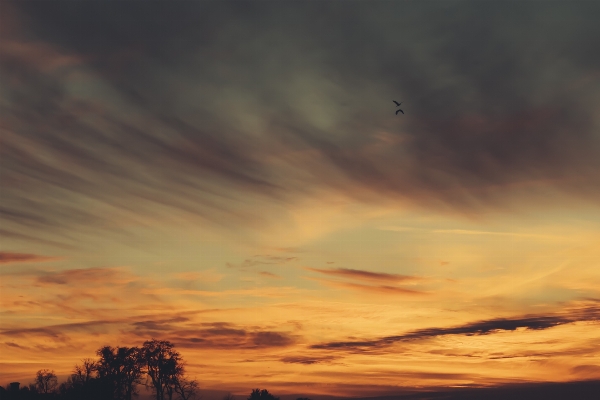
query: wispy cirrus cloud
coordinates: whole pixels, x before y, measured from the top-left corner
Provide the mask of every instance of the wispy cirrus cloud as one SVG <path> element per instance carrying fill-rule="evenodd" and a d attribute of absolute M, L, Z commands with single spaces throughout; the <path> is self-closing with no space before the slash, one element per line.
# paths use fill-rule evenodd
<path fill-rule="evenodd" d="M 25 253 L 4 252 L 0 252 L 0 264 L 21 263 L 30 263 L 41 262 L 56 261 L 64 259 L 63 257 L 51 257 L 33 254 Z"/>
<path fill-rule="evenodd" d="M 136 325 L 135 334 L 142 337 L 150 336 L 157 337 L 171 337 L 174 342 L 183 347 L 222 349 L 251 349 L 289 347 L 296 342 L 297 337 L 287 332 L 276 331 L 260 327 L 247 327 L 225 322 L 216 322 L 214 323 L 190 324 L 184 327 L 180 326 L 178 329 L 172 328 L 167 331 L 159 324 L 159 329 L 137 329 L 141 325 Z M 151 324 L 149 328 L 154 328 L 156 324 Z M 147 322 L 143 326 L 146 328 Z"/>
<path fill-rule="evenodd" d="M 158 316 L 146 315 L 135 315 L 125 318 L 104 319 L 27 328 L 4 329 L 0 331 L 0 337 L 19 339 L 44 338 L 67 341 L 71 337 L 79 334 L 96 335 L 101 332 L 108 333 L 118 329 L 123 335 L 139 338 L 157 337 L 171 340 L 182 346 L 221 348 L 251 348 L 286 347 L 296 342 L 297 336 L 285 331 L 277 331 L 266 327 L 254 326 L 245 326 L 227 322 L 199 323 L 195 321 L 194 317 L 198 312 L 185 313 L 181 314 L 172 311 Z"/>
<path fill-rule="evenodd" d="M 324 363 L 329 363 L 337 359 L 337 357 L 331 356 L 287 356 L 283 357 L 278 360 L 284 363 L 297 364 L 308 365 Z"/>
<path fill-rule="evenodd" d="M 159 332 L 164 331 L 169 331 L 174 329 L 174 324 L 185 322 L 189 321 L 189 318 L 181 316 L 176 316 L 171 318 L 155 319 L 144 320 L 131 323 L 135 330 L 141 330 L 148 334 L 152 336 Z"/>
<path fill-rule="evenodd" d="M 376 272 L 346 268 L 328 269 L 322 269 L 306 267 L 304 269 L 311 271 L 333 276 L 354 279 L 371 281 L 382 282 L 380 281 L 397 283 L 410 282 L 421 280 L 421 278 L 414 276 Z"/>
<path fill-rule="evenodd" d="M 268 277 L 269 278 L 278 279 L 282 278 L 278 275 L 267 271 L 262 271 L 261 270 L 260 275 Z"/>
<path fill-rule="evenodd" d="M 326 269 L 321 269 L 308 267 L 304 267 L 305 270 L 318 273 L 329 276 L 351 280 L 336 280 L 310 277 L 308 278 L 323 283 L 327 285 L 346 289 L 357 290 L 381 294 L 406 295 L 424 295 L 428 293 L 420 289 L 404 287 L 400 285 L 412 285 L 424 281 L 422 277 L 386 273 L 346 268 Z"/>
<path fill-rule="evenodd" d="M 577 271 L 569 282 L 544 274 L 555 269 L 551 253 L 528 245 L 528 252 L 476 250 L 467 243 L 478 235 L 500 239 L 530 235 L 527 231 L 494 230 L 484 222 L 468 230 L 437 229 L 463 226 L 440 223 L 440 211 L 451 218 L 493 216 L 495 211 L 537 212 L 547 205 L 584 214 L 570 206 L 584 199 L 597 208 L 600 183 L 598 127 L 599 4 L 593 2 L 505 5 L 471 2 L 388 2 L 192 2 L 4 1 L 0 15 L 1 180 L 0 235 L 24 249 L 23 242 L 39 245 L 32 253 L 55 254 L 42 248 L 72 245 L 80 251 L 64 270 L 39 269 L 26 275 L 2 278 L 2 323 L 17 339 L 4 341 L 30 347 L 96 338 L 113 343 L 122 339 L 136 343 L 150 335 L 178 341 L 196 358 L 213 351 L 272 350 L 282 369 L 316 368 L 326 372 L 333 347 L 359 352 L 412 341 L 428 363 L 427 372 L 392 371 L 392 360 L 383 359 L 389 374 L 377 373 L 383 379 L 454 379 L 467 382 L 486 374 L 504 374 L 497 365 L 455 368 L 425 343 L 474 337 L 492 341 L 522 328 L 533 336 L 577 329 L 574 322 L 595 318 L 592 308 L 577 314 L 526 315 L 528 308 L 503 321 L 482 313 L 510 303 L 529 308 L 530 304 L 507 295 L 520 277 L 549 283 L 540 302 L 546 305 L 570 296 L 596 295 L 597 272 L 591 266 L 585 275 L 565 257 L 565 274 Z M 415 244 L 414 228 L 402 243 L 380 242 L 381 232 L 361 231 L 375 223 L 431 227 L 433 242 Z M 296 258 L 276 256 L 273 247 L 301 246 L 303 262 L 325 267 L 302 272 L 333 290 L 308 290 L 297 278 Z M 353 380 L 340 373 L 338 382 L 365 383 L 379 366 L 352 359 Z M 490 291 L 488 264 L 502 263 L 508 256 L 502 287 Z M 242 308 L 205 319 L 176 312 L 207 307 Z M 134 265 L 129 269 L 85 269 L 101 251 L 104 265 Z M 394 270 L 395 257 L 430 257 Z M 305 341 L 296 335 L 300 328 L 284 328 L 281 319 L 301 320 Z M 231 366 L 226 378 L 255 379 L 242 370 Z M 405 115 L 395 116 L 391 99 L 403 101 Z M 381 250 L 367 267 L 359 265 L 376 246 Z M 401 353 L 394 369 L 415 364 Z M 513 357 L 509 343 L 492 357 Z M 291 351 L 307 342 L 318 346 L 303 353 Z M 452 288 L 431 276 L 457 278 Z M 19 348 L 7 345 L 13 360 L 22 360 Z M 285 276 L 289 285 L 278 285 L 272 274 Z M 143 260 L 142 253 L 156 252 L 156 262 Z M 114 248 L 116 241 L 121 248 L 139 244 L 139 252 Z M 217 380 L 219 360 L 207 372 Z M 489 293 L 485 306 L 469 307 Z M 506 246 L 506 241 L 489 239 L 487 245 Z M 327 217 L 329 210 L 340 210 L 339 219 Z M 227 259 L 235 269 L 205 270 L 222 267 Z M 451 261 L 434 269 L 427 262 Z M 289 304 L 276 310 L 264 304 Z M 265 378 L 284 381 L 284 374 Z M 556 343 L 571 342 L 567 334 Z M 51 359 L 42 352 L 31 357 Z"/>
<path fill-rule="evenodd" d="M 15 316 L 4 320 L 6 326 L 19 326 L 17 315 L 26 318 L 34 316 L 38 323 L 42 324 L 58 320 L 66 321 L 88 319 L 104 320 L 111 319 L 116 314 L 133 316 L 138 315 L 151 303 L 156 310 L 168 308 L 152 290 L 154 284 L 151 278 L 139 275 L 124 267 L 100 267 L 57 270 L 37 267 L 33 269 L 23 269 L 3 274 L 3 295 L 0 299 L 1 307 Z"/>
<path fill-rule="evenodd" d="M 289 263 L 298 260 L 298 257 L 294 256 L 277 256 L 266 254 L 268 255 L 255 255 L 251 258 L 246 259 L 240 264 L 227 263 L 226 266 L 230 268 L 238 268 L 242 270 L 246 270 L 253 267 L 267 265 L 281 265 Z"/>
<path fill-rule="evenodd" d="M 471 214 L 506 205 L 514 199 L 529 207 L 533 197 L 553 205 L 555 192 L 596 201 L 599 144 L 594 140 L 597 72 L 596 43 L 588 38 L 598 36 L 597 5 L 570 7 L 556 2 L 543 8 L 529 3 L 513 7 L 450 4 L 441 23 L 424 26 L 416 21 L 438 19 L 436 6 L 382 2 L 366 5 L 261 3 L 256 4 L 176 2 L 168 7 L 156 2 L 142 10 L 137 2 L 104 3 L 56 2 L 13 2 L 6 6 L 1 63 L 4 88 L 3 183 L 4 218 L 15 224 L 9 231 L 38 237 L 38 228 L 53 232 L 86 227 L 117 230 L 114 214 L 158 219 L 157 206 L 190 214 L 221 225 L 257 227 L 261 211 L 235 200 L 241 196 L 290 204 L 323 188 L 368 202 L 393 201 L 420 207 L 451 209 Z M 393 115 L 392 96 L 402 96 L 408 107 L 402 121 Z M 94 199 L 109 215 L 78 206 L 81 198 Z M 519 15 L 530 16 L 509 26 L 503 22 Z M 343 12 L 350 18 L 329 18 L 330 25 L 318 21 Z M 49 202 L 47 198 L 67 198 L 73 201 Z M 286 59 L 286 70 L 272 68 Z M 298 47 L 313 49 L 307 53 L 297 52 Z"/>
<path fill-rule="evenodd" d="M 135 279 L 132 275 L 121 268 L 113 268 L 95 267 L 93 268 L 72 269 L 60 271 L 39 272 L 36 281 L 39 284 L 79 285 L 92 286 L 103 285 L 107 280 L 112 284 L 117 284 L 129 281 Z"/>
<path fill-rule="evenodd" d="M 324 279 L 312 278 L 327 285 L 347 289 L 358 290 L 378 294 L 407 295 L 413 296 L 418 295 L 427 295 L 426 291 L 405 288 L 405 287 L 386 285 L 369 285 L 351 282 L 344 282 Z"/>
<path fill-rule="evenodd" d="M 588 364 L 582 364 L 571 368 L 571 373 L 581 379 L 600 379 L 600 365 Z"/>
<path fill-rule="evenodd" d="M 430 229 L 418 228 L 403 226 L 383 226 L 379 228 L 385 231 L 406 232 L 429 233 L 458 235 L 489 236 L 500 236 L 524 238 L 543 239 L 543 238 L 550 239 L 556 239 L 560 236 L 535 233 L 519 232 L 493 231 L 472 230 L 466 229 Z"/>
<path fill-rule="evenodd" d="M 46 338 L 58 342 L 63 342 L 67 344 L 72 336 L 79 334 L 92 335 L 102 332 L 107 332 L 111 326 L 116 326 L 124 323 L 124 319 L 108 319 L 104 320 L 95 320 L 80 322 L 62 324 L 50 325 L 38 327 L 27 328 L 5 329 L 0 331 L 0 335 L 9 338 L 18 338 L 31 340 Z"/>

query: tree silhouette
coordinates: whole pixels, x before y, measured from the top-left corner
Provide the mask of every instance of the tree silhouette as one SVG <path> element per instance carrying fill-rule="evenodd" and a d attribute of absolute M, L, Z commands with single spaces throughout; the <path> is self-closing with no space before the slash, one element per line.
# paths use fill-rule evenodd
<path fill-rule="evenodd" d="M 196 380 L 186 380 L 183 361 L 179 353 L 174 348 L 174 344 L 168 341 L 162 341 L 154 339 L 144 342 L 142 349 L 142 355 L 145 362 L 147 374 L 150 379 L 152 388 L 156 396 L 156 400 L 172 400 L 174 393 L 178 395 L 179 399 L 184 400 L 189 400 L 194 398 L 197 394 L 198 386 Z"/>
<path fill-rule="evenodd" d="M 82 360 L 82 364 L 75 365 L 72 376 L 74 383 L 86 384 L 86 383 L 90 382 L 98 368 L 97 363 L 91 359 L 87 358 Z"/>
<path fill-rule="evenodd" d="M 196 399 L 198 392 L 198 388 L 199 390 L 198 384 L 196 380 L 190 380 L 186 379 L 182 376 L 178 376 L 176 380 L 175 385 L 175 391 L 179 396 L 180 400 L 191 400 Z"/>
<path fill-rule="evenodd" d="M 117 400 L 131 400 L 133 395 L 137 394 L 136 386 L 140 383 L 142 374 L 143 362 L 140 349 L 136 347 L 121 347 L 113 348 L 109 346 L 105 346 L 98 350 L 97 354 L 101 357 L 95 367 L 98 373 L 98 377 L 103 384 L 102 388 L 105 395 L 110 395 L 110 398 Z"/>
<path fill-rule="evenodd" d="M 72 374 L 59 387 L 60 399 L 67 400 L 97 400 L 114 399 L 113 388 L 116 386 L 106 380 L 102 380 L 98 378 L 98 363 L 91 359 L 84 359 L 81 364 L 75 365 Z"/>
<path fill-rule="evenodd" d="M 157 400 L 199 400 L 199 386 L 196 380 L 188 379 L 185 374 L 185 363 L 170 341 L 152 340 L 144 342 L 143 347 L 118 347 L 104 346 L 97 350 L 98 360 L 86 359 L 75 365 L 70 376 L 59 386 L 56 374 L 48 369 L 38 370 L 33 383 L 20 389 L 14 389 L 19 383 L 8 385 L 11 390 L 0 387 L 0 400 L 40 400 L 44 399 L 65 400 L 129 400 L 138 395 L 137 387 L 142 381 L 142 376 L 147 375 L 146 386 L 152 388 Z M 226 400 L 234 400 L 232 396 Z"/>
<path fill-rule="evenodd" d="M 251 393 L 247 400 L 280 400 L 279 397 L 275 397 L 273 394 L 269 393 L 267 389 L 259 390 L 261 389 L 253 389 Z"/>
<path fill-rule="evenodd" d="M 37 372 L 34 382 L 35 387 L 37 392 L 45 394 L 52 393 L 56 389 L 58 385 L 57 376 L 55 375 L 53 370 L 51 371 L 47 369 L 42 369 Z"/>

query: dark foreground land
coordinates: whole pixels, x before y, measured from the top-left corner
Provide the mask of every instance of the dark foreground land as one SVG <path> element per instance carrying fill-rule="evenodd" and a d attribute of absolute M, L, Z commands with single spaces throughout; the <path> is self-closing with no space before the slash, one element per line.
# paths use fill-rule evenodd
<path fill-rule="evenodd" d="M 374 397 L 366 397 L 362 398 L 352 397 L 323 396 L 315 395 L 308 398 L 304 395 L 284 395 L 274 398 L 284 400 L 340 400 L 344 399 L 357 400 L 473 400 L 477 399 L 494 400 L 582 400 L 600 400 L 600 380 L 591 380 L 563 383 L 540 383 L 507 385 L 495 387 L 479 388 L 446 388 L 442 387 L 431 390 Z M 36 399 L 59 400 L 63 398 L 59 393 L 54 393 L 45 395 L 19 391 L 15 392 L 0 386 L 0 400 L 15 400 Z M 218 394 L 216 398 L 214 393 L 201 393 L 197 396 L 203 400 L 225 400 Z M 237 395 L 229 398 L 229 400 L 246 400 L 247 396 Z M 137 399 L 142 400 L 155 397 L 140 395 Z M 77 400 L 88 400 L 84 397 Z"/>
<path fill-rule="evenodd" d="M 592 380 L 588 381 L 584 381 L 561 383 L 544 383 L 509 385 L 487 388 L 441 388 L 434 391 L 408 394 L 404 395 L 385 396 L 369 398 L 355 399 L 353 400 L 467 400 L 477 399 L 494 400 L 580 400 L 600 400 L 600 380 Z"/>

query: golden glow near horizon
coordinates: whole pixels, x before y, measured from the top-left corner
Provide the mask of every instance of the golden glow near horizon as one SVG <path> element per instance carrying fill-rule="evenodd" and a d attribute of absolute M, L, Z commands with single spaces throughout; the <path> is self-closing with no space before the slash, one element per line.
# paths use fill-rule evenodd
<path fill-rule="evenodd" d="M 81 359 L 93 357 L 100 346 L 135 346 L 151 338 L 173 341 L 187 363 L 188 375 L 198 378 L 201 388 L 245 394 L 257 386 L 278 394 L 369 396 L 416 388 L 600 379 L 600 246 L 598 74 L 581 39 L 599 29 L 583 8 L 570 8 L 563 22 L 561 6 L 519 6 L 540 17 L 513 29 L 500 23 L 513 12 L 489 3 L 490 14 L 454 3 L 442 21 L 431 5 L 378 3 L 347 6 L 356 20 L 319 19 L 334 12 L 339 3 L 260 3 L 243 12 L 212 3 L 177 2 L 169 11 L 158 1 L 141 17 L 134 2 L 112 2 L 97 12 L 71 2 L 38 10 L 3 1 L 0 38 L 2 119 L 0 235 L 0 384 L 31 381 L 38 368 L 54 369 L 63 381 Z M 561 60 L 543 39 L 521 40 L 531 32 L 548 32 L 547 18 L 566 39 Z M 487 47 L 508 52 L 497 55 L 512 68 L 497 66 Z M 395 117 L 392 98 L 404 101 L 405 115 Z M 111 29 L 112 8 L 123 16 Z M 540 52 L 542 61 L 531 61 L 531 48 Z M 115 30 L 98 37 L 93 29 Z M 442 35 L 436 27 L 443 22 L 449 25 Z M 367 38 L 345 36 L 368 31 Z M 213 26 L 206 14 L 224 23 Z M 76 11 L 79 23 L 67 16 Z"/>
<path fill-rule="evenodd" d="M 253 253 L 238 245 L 223 246 L 216 255 L 196 246 L 192 229 L 177 242 L 176 254 L 125 265 L 110 265 L 98 255 L 98 261 L 64 251 L 55 258 L 2 253 L 2 303 L 3 377 L 26 381 L 32 370 L 50 366 L 64 377 L 81 358 L 91 357 L 101 345 L 138 345 L 151 336 L 174 341 L 188 363 L 189 374 L 197 376 L 204 388 L 244 392 L 258 384 L 280 393 L 337 394 L 377 394 L 392 386 L 484 385 L 526 381 L 558 381 L 596 378 L 598 373 L 598 304 L 594 296 L 600 286 L 600 275 L 594 263 L 600 256 L 600 232 L 577 220 L 570 224 L 543 216 L 533 222 L 539 227 L 529 231 L 532 222 L 504 222 L 502 216 L 486 222 L 472 222 L 440 216 L 436 225 L 429 216 L 398 219 L 390 215 L 354 218 L 354 226 L 338 228 L 323 221 L 322 235 L 311 234 L 294 250 L 274 235 Z M 115 243 L 114 250 L 103 248 L 104 253 L 125 253 L 123 247 Z M 145 245 L 154 248 L 165 245 L 165 240 L 147 241 Z M 289 237 L 301 236 L 312 228 L 301 227 Z M 393 220 L 397 225 L 380 226 Z"/>

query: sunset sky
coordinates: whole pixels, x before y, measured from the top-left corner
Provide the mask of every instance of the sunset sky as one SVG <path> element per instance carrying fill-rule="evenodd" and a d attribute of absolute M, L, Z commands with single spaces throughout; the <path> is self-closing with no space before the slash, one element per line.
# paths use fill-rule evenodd
<path fill-rule="evenodd" d="M 32 381 L 37 369 L 52 368 L 63 381 L 75 365 L 102 346 L 135 346 L 151 338 L 171 340 L 187 362 L 187 374 L 198 379 L 201 388 L 247 394 L 257 386 L 278 394 L 373 396 L 418 388 L 600 379 L 600 2 L 502 1 L 19 1 L 0 0 L 0 383 Z M 403 103 L 398 117 L 393 99 Z"/>

